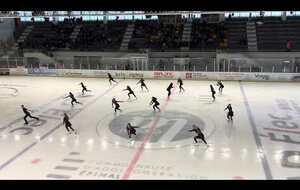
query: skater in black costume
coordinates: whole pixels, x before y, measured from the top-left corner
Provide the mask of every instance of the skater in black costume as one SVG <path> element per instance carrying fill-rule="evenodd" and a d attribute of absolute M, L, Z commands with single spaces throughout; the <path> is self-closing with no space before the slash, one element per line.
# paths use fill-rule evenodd
<path fill-rule="evenodd" d="M 173 83 L 171 82 L 168 87 L 167 89 L 168 93 L 168 98 L 171 94 L 171 89 L 174 88 L 173 85 Z"/>
<path fill-rule="evenodd" d="M 26 126 L 28 123 L 28 122 L 26 118 L 28 117 L 33 118 L 37 120 L 39 120 L 39 118 L 37 117 L 32 116 L 29 111 L 31 111 L 24 107 L 26 106 L 22 105 L 21 105 L 22 109 L 25 114 L 24 118 Z"/>
<path fill-rule="evenodd" d="M 82 87 L 82 95 L 84 95 L 84 91 L 89 92 L 92 90 L 87 90 L 86 86 L 82 83 L 84 82 L 81 82 L 80 84 Z"/>
<path fill-rule="evenodd" d="M 183 87 L 181 86 L 183 86 L 183 82 L 181 78 L 178 78 L 177 83 L 178 84 L 179 84 L 180 91 L 179 92 L 183 91 L 181 90 L 185 91 Z"/>
<path fill-rule="evenodd" d="M 217 83 L 217 86 L 219 86 L 219 92 L 221 95 L 224 87 L 223 83 L 219 80 Z"/>
<path fill-rule="evenodd" d="M 114 79 L 109 72 L 108 74 L 107 72 L 109 79 L 110 86 L 112 84 L 111 81 L 116 82 L 114 83 L 118 83 L 118 82 L 114 80 Z"/>
<path fill-rule="evenodd" d="M 228 109 L 227 118 L 229 120 L 234 120 L 232 118 L 234 114 L 234 112 L 233 112 L 231 104 L 227 104 L 229 105 L 224 109 L 224 112 L 227 108 Z"/>
<path fill-rule="evenodd" d="M 149 91 L 145 83 L 143 82 L 145 81 L 142 77 L 138 82 L 137 84 L 141 83 L 141 88 L 143 92 L 143 88 L 144 86 L 147 90 L 149 93 Z"/>
<path fill-rule="evenodd" d="M 214 102 L 215 100 L 215 95 L 216 93 L 213 87 L 213 85 L 210 85 L 212 96 Z"/>
<path fill-rule="evenodd" d="M 131 94 L 137 99 L 136 95 L 134 93 L 130 87 L 131 86 L 127 86 L 126 89 L 122 90 L 124 91 L 128 90 L 129 91 L 128 96 L 130 99 L 130 94 Z"/>
<path fill-rule="evenodd" d="M 156 97 L 152 97 L 152 99 L 150 103 L 150 105 L 154 104 L 153 107 L 153 108 L 155 112 L 157 108 L 160 112 L 160 108 L 158 107 L 160 104 L 157 100 L 157 98 Z"/>
<path fill-rule="evenodd" d="M 112 100 L 112 109 L 113 107 L 116 114 L 117 110 L 122 111 L 120 108 L 119 102 L 124 102 L 122 101 L 117 101 L 114 97 Z"/>
<path fill-rule="evenodd" d="M 192 125 L 193 129 L 188 131 L 191 132 L 196 132 L 197 136 L 194 137 L 195 144 L 196 143 L 198 143 L 197 139 L 201 139 L 208 147 L 208 145 L 205 139 L 204 135 L 198 126 L 194 125 Z"/>
<path fill-rule="evenodd" d="M 136 129 L 134 128 L 140 128 L 137 126 L 132 126 L 129 122 L 126 127 L 127 133 L 130 139 L 131 137 L 131 135 L 136 135 Z"/>
<path fill-rule="evenodd" d="M 70 98 L 72 99 L 71 103 L 73 107 L 74 106 L 73 102 L 78 103 L 76 104 L 81 104 L 81 103 L 77 101 L 74 95 L 70 92 L 69 91 L 69 95 L 66 97 L 65 98 L 71 97 Z"/>
<path fill-rule="evenodd" d="M 65 125 L 66 130 L 70 133 L 70 130 L 68 129 L 70 129 L 74 132 L 76 133 L 74 134 L 78 134 L 76 132 L 72 127 L 72 125 L 69 120 L 69 116 L 65 113 L 64 112 L 63 125 Z"/>

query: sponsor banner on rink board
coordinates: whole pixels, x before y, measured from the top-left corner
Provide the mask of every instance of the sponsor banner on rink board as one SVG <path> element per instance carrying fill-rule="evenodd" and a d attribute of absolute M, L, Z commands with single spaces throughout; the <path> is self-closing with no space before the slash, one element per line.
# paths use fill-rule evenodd
<path fill-rule="evenodd" d="M 9 75 L 10 74 L 10 70 L 6 68 L 0 68 L 0 75 Z"/>
<path fill-rule="evenodd" d="M 118 78 L 130 78 L 134 79 L 145 78 L 143 77 L 147 76 L 147 71 L 143 72 L 144 71 L 139 72 L 131 71 L 115 71 L 113 72 L 115 77 Z"/>
<path fill-rule="evenodd" d="M 156 79 L 171 79 L 175 78 L 175 72 L 167 71 L 154 71 L 153 74 L 153 78 Z"/>
<path fill-rule="evenodd" d="M 39 75 L 56 75 L 56 69 L 51 69 L 40 67 L 42 68 L 36 68 L 28 69 L 28 74 Z"/>
<path fill-rule="evenodd" d="M 24 67 L 23 66 L 19 66 L 15 68 L 10 68 L 9 71 L 10 69 L 10 74 L 13 75 L 24 75 L 28 74 L 28 70 Z"/>
<path fill-rule="evenodd" d="M 199 80 L 200 79 L 208 79 L 208 76 L 206 74 L 202 73 L 189 72 L 185 74 L 185 78 L 188 80 L 189 79 Z"/>
<path fill-rule="evenodd" d="M 82 76 L 82 70 L 68 69 L 60 69 L 58 70 L 57 71 L 57 75 L 62 76 L 70 77 L 77 76 Z"/>

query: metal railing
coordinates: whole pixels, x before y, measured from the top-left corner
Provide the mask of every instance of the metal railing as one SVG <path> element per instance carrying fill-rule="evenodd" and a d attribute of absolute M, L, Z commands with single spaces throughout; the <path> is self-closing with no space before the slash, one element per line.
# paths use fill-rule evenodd
<path fill-rule="evenodd" d="M 169 71 L 184 71 L 207 72 L 256 72 L 279 73 L 300 73 L 300 57 L 291 59 L 287 58 L 255 58 L 251 59 L 247 58 L 238 58 L 220 59 L 218 60 L 214 57 L 179 58 L 162 58 L 158 57 L 154 58 L 148 58 L 144 57 L 136 58 L 118 58 L 95 56 L 79 56 L 77 57 L 60 57 L 45 59 L 41 59 L 34 57 L 30 57 L 0 58 L 0 68 L 10 68 L 23 67 L 32 69 L 34 68 L 63 69 L 75 69 L 98 70 L 141 70 L 150 71 L 154 70 Z"/>

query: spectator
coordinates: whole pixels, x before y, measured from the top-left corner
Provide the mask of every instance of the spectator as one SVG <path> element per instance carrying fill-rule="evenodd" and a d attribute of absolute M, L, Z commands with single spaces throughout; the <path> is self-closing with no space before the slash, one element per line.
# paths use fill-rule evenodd
<path fill-rule="evenodd" d="M 289 40 L 287 42 L 286 48 L 287 46 L 287 50 L 289 53 L 292 49 L 292 42 L 293 41 Z"/>

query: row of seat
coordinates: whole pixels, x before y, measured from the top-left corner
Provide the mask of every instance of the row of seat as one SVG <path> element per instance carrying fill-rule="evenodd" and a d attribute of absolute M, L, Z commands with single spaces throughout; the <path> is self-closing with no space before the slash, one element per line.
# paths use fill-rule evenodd
<path fill-rule="evenodd" d="M 143 49 L 148 48 L 161 50 L 164 49 L 179 49 L 184 45 L 188 45 L 190 49 L 203 50 L 228 49 L 243 50 L 247 50 L 247 34 L 246 27 L 248 20 L 238 19 L 229 19 L 222 23 L 208 24 L 199 19 L 192 20 L 191 37 L 190 43 L 183 42 L 182 38 L 184 29 L 184 22 L 173 24 L 162 23 L 157 20 L 135 20 L 133 32 L 129 45 L 129 49 Z M 105 25 L 102 21 L 78 22 L 59 22 L 55 24 L 50 22 L 22 23 L 14 35 L 18 38 L 28 25 L 35 25 L 23 44 L 19 45 L 24 48 L 41 49 L 45 48 L 49 49 L 66 48 L 87 51 L 99 51 L 107 49 L 115 50 L 119 50 L 127 27 L 131 21 L 108 21 Z M 276 19 L 260 22 L 256 22 L 256 30 L 258 50 L 272 49 L 276 50 L 285 49 L 288 40 L 292 41 L 294 49 L 300 49 L 300 19 L 287 21 L 284 22 Z M 81 26 L 75 41 L 69 38 L 77 25 Z"/>

